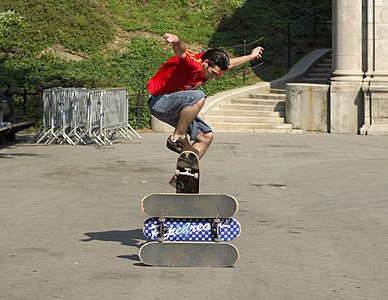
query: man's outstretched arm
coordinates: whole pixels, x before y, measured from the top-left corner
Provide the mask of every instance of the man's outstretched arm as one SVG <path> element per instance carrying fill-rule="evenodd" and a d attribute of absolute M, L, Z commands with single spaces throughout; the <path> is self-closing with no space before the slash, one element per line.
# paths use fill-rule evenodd
<path fill-rule="evenodd" d="M 251 54 L 243 56 L 232 58 L 230 60 L 230 67 L 228 68 L 231 68 L 239 66 L 253 60 L 257 58 L 261 58 L 264 50 L 264 48 L 259 46 L 259 47 L 254 48 L 251 53 Z"/>
<path fill-rule="evenodd" d="M 186 54 L 186 45 L 180 40 L 178 36 L 169 33 L 165 33 L 163 37 L 172 47 L 175 54 L 179 56 L 177 57 L 184 58 Z"/>

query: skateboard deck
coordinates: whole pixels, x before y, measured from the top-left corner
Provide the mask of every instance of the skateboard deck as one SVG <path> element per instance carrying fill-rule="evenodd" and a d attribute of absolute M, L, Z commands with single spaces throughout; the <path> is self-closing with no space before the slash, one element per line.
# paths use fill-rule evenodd
<path fill-rule="evenodd" d="M 198 217 L 203 218 L 229 218 L 236 214 L 238 210 L 238 201 L 232 196 L 224 194 L 180 194 L 158 193 L 156 194 L 152 194 L 145 196 L 142 200 L 141 206 L 143 213 L 151 217 L 182 218 L 194 218 Z"/>
<path fill-rule="evenodd" d="M 203 243 L 179 242 L 150 242 L 145 244 L 140 248 L 139 257 L 144 264 L 154 266 L 196 267 L 229 267 L 236 263 L 239 257 L 239 253 L 236 247 L 231 244 L 227 243 L 201 242 Z"/>
<path fill-rule="evenodd" d="M 214 222 L 214 219 L 198 218 L 181 219 L 177 218 L 167 218 L 162 221 L 158 218 L 149 218 L 144 223 L 143 232 L 147 239 L 151 240 L 176 241 L 206 242 L 211 241 L 223 242 L 230 241 L 236 238 L 240 235 L 241 229 L 239 222 L 235 219 L 231 218 L 223 219 L 219 219 Z"/>
<path fill-rule="evenodd" d="M 179 156 L 177 161 L 176 174 L 177 178 L 176 185 L 176 193 L 194 193 L 199 194 L 199 158 L 194 152 L 190 151 L 183 151 Z"/>

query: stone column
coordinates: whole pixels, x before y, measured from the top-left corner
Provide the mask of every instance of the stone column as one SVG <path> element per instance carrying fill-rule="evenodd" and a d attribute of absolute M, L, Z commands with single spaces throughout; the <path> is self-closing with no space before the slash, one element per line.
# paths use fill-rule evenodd
<path fill-rule="evenodd" d="M 365 123 L 361 130 L 361 134 L 377 135 L 388 134 L 388 1 L 384 0 L 364 0 L 364 20 L 365 52 L 366 75 L 364 87 L 365 99 Z"/>
<path fill-rule="evenodd" d="M 362 32 L 362 0 L 333 0 L 333 65 L 334 69 L 331 80 L 330 101 L 330 132 L 335 133 L 357 133 L 363 122 L 363 102 L 362 83 L 363 79 L 362 60 L 362 43 L 363 39 Z"/>

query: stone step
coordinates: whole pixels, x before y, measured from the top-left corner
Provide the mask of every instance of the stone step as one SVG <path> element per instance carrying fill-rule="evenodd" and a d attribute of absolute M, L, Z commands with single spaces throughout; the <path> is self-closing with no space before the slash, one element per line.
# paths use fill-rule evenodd
<path fill-rule="evenodd" d="M 299 133 L 298 130 L 294 130 L 293 128 L 216 128 L 212 127 L 213 130 L 218 133 L 249 133 L 270 134 L 286 134 Z"/>
<path fill-rule="evenodd" d="M 322 79 L 326 79 L 330 77 L 330 74 L 320 73 L 308 73 L 306 78 L 313 78 Z"/>
<path fill-rule="evenodd" d="M 329 64 L 319 63 L 314 66 L 314 67 L 322 69 L 328 69 L 332 70 L 332 65 L 331 63 Z"/>
<path fill-rule="evenodd" d="M 285 93 L 273 93 L 275 94 L 267 93 L 261 93 L 259 94 L 251 94 L 250 93 L 249 98 L 254 99 L 267 99 L 280 101 L 285 100 L 286 96 Z"/>
<path fill-rule="evenodd" d="M 316 84 L 328 84 L 328 80 L 331 76 L 332 68 L 332 59 L 330 56 L 320 60 L 319 62 L 315 64 L 311 70 L 303 80 L 303 82 L 307 83 Z"/>
<path fill-rule="evenodd" d="M 286 91 L 282 89 L 270 89 L 270 93 L 273 94 L 281 94 L 285 96 L 286 95 Z"/>
<path fill-rule="evenodd" d="M 227 116 L 211 115 L 207 115 L 204 119 L 211 124 L 219 122 L 226 123 L 250 124 L 254 125 L 269 123 L 273 123 L 277 124 L 284 123 L 284 118 L 280 117 L 267 117 L 247 116 L 243 115 L 235 116 Z"/>
<path fill-rule="evenodd" d="M 228 109 L 217 109 L 212 111 L 207 115 L 210 116 L 229 116 L 244 117 L 244 118 L 248 116 L 251 117 L 273 117 L 277 118 L 281 117 L 285 117 L 285 113 L 284 108 L 282 111 L 264 110 L 240 110 L 236 109 L 232 106 L 229 106 L 232 108 Z"/>
<path fill-rule="evenodd" d="M 240 104 L 223 104 L 219 105 L 219 110 L 237 110 L 241 112 L 241 114 L 243 114 L 247 111 L 265 111 L 280 112 L 284 112 L 285 110 L 285 101 L 274 106 L 273 104 L 269 105 L 260 105 Z"/>
<path fill-rule="evenodd" d="M 259 93 L 251 94 L 247 97 L 235 98 L 221 104 L 203 116 L 204 120 L 208 122 L 218 132 L 265 132 L 293 133 L 292 124 L 285 124 L 284 119 L 285 115 L 286 91 L 282 89 L 271 89 L 269 93 Z"/>
<path fill-rule="evenodd" d="M 318 73 L 330 75 L 332 71 L 332 69 L 330 68 L 315 68 L 311 69 L 310 73 Z"/>
<path fill-rule="evenodd" d="M 304 78 L 303 81 L 304 83 L 319 84 L 327 84 L 329 83 L 329 79 L 321 78 Z"/>
<path fill-rule="evenodd" d="M 211 126 L 215 132 L 241 132 L 264 133 L 292 133 L 293 131 L 292 124 L 288 124 L 282 123 L 284 124 L 274 123 L 253 124 L 245 123 L 246 124 L 240 123 L 235 123 L 231 124 L 229 123 L 215 122 L 211 124 Z"/>
<path fill-rule="evenodd" d="M 325 58 L 321 60 L 320 63 L 326 64 L 330 64 L 331 66 L 332 62 L 332 59 L 330 58 Z"/>
<path fill-rule="evenodd" d="M 236 99 L 232 99 L 231 102 L 233 104 L 240 104 L 259 105 L 266 105 L 275 107 L 276 106 L 280 104 L 285 104 L 285 100 L 284 97 L 282 101 L 275 99 L 270 99 L 250 98 L 238 98 Z"/>

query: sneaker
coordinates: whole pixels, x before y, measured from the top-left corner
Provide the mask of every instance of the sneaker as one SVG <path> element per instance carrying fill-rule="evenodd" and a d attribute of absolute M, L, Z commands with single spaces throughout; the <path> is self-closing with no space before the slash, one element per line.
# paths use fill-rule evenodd
<path fill-rule="evenodd" d="M 177 141 L 174 142 L 172 139 L 172 136 L 169 136 L 167 140 L 167 145 L 166 143 L 167 148 L 179 154 L 183 152 L 184 151 L 191 151 L 195 153 L 197 155 L 199 155 L 199 151 L 193 147 L 191 145 L 189 141 L 188 140 L 186 135 L 184 135 L 177 139 Z"/>

